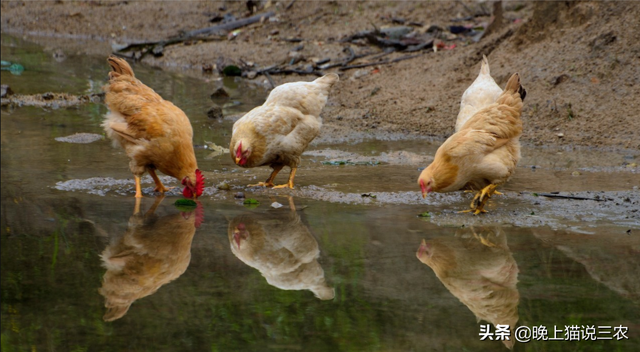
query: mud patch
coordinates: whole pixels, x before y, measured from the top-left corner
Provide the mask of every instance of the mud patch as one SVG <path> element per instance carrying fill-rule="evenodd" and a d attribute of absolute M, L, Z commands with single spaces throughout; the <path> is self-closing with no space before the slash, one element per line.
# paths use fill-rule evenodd
<path fill-rule="evenodd" d="M 62 191 L 77 192 L 79 191 L 102 196 L 106 196 L 110 192 L 120 195 L 131 195 L 135 194 L 135 182 L 133 178 L 129 179 L 116 179 L 109 177 L 96 177 L 92 178 L 79 180 L 79 179 L 70 180 L 56 183 L 54 188 Z M 165 186 L 175 182 L 173 178 L 166 176 L 158 176 Z M 146 195 L 154 195 L 153 187 L 143 187 L 142 192 Z M 142 184 L 154 184 L 152 178 L 148 175 L 142 178 Z M 167 195 L 180 195 L 180 191 L 177 187 L 167 193 Z"/>
<path fill-rule="evenodd" d="M 473 195 L 461 192 L 442 194 L 430 194 L 427 199 L 422 199 L 420 192 L 385 192 L 353 193 L 334 191 L 324 187 L 309 186 L 291 190 L 276 190 L 256 188 L 246 189 L 256 195 L 269 196 L 282 195 L 282 193 L 296 197 L 308 198 L 335 203 L 385 206 L 390 205 L 414 205 L 415 216 L 426 211 L 432 215 L 427 219 L 438 226 L 455 227 L 494 225 L 502 225 L 506 224 L 523 227 L 532 227 L 549 226 L 554 229 L 570 229 L 575 232 L 591 233 L 605 223 L 629 228 L 640 229 L 640 192 L 615 192 L 572 192 L 565 195 L 580 198 L 591 198 L 600 200 L 582 200 L 549 198 L 530 193 L 505 192 L 502 196 L 494 196 L 489 202 L 487 207 L 488 213 L 475 216 L 468 213 L 458 213 L 468 208 Z"/>
<path fill-rule="evenodd" d="M 63 191 L 74 192 L 84 192 L 101 196 L 105 196 L 111 193 L 119 195 L 130 196 L 135 195 L 135 182 L 133 178 L 129 179 L 117 179 L 109 177 L 96 177 L 87 179 L 77 179 L 58 182 L 53 188 Z M 175 196 L 182 197 L 182 186 L 171 186 L 177 182 L 174 178 L 167 176 L 158 176 L 163 184 L 168 187 L 173 187 L 170 191 L 166 192 L 164 196 Z M 154 191 L 155 185 L 152 178 L 148 175 L 141 178 L 142 184 L 150 184 L 154 186 L 150 187 L 142 187 L 142 195 L 153 196 L 160 194 Z M 211 196 L 218 192 L 214 187 L 204 187 L 203 196 Z"/>
<path fill-rule="evenodd" d="M 22 94 L 9 95 L 1 99 L 1 107 L 14 107 L 32 106 L 44 108 L 49 108 L 53 109 L 66 108 L 88 103 L 100 103 L 103 99 L 104 94 L 75 95 L 64 93 L 50 93 L 30 95 L 20 95 Z"/>

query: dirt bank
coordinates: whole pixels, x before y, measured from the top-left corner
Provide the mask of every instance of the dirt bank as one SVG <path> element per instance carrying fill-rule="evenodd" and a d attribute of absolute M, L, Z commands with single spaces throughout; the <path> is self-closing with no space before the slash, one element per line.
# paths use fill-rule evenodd
<path fill-rule="evenodd" d="M 288 9 L 289 1 L 266 1 L 256 7 L 257 12 L 273 11 L 276 15 L 272 19 L 246 27 L 231 41 L 224 37 L 211 41 L 194 41 L 166 47 L 162 57 L 145 56 L 142 60 L 152 65 L 177 69 L 194 69 L 201 75 L 202 68 L 221 62 L 253 62 L 258 68 L 290 61 L 289 53 L 300 45 L 301 67 L 317 58 L 346 59 L 350 54 L 345 48 L 350 47 L 356 54 L 381 50 L 362 41 L 344 43 L 339 40 L 360 31 L 395 25 L 391 19 L 402 20 L 420 34 L 435 26 L 443 30 L 435 39 L 452 50 L 423 50 L 418 57 L 396 63 L 343 71 L 334 68 L 326 71 L 341 72 L 341 81 L 336 88 L 325 111 L 325 132 L 337 136 L 357 132 L 381 137 L 398 135 L 446 137 L 452 133 L 461 95 L 477 74 L 482 53 L 489 57 L 494 78 L 503 86 L 511 72 L 520 72 L 528 92 L 524 113 L 525 129 L 523 143 L 533 145 L 576 145 L 589 147 L 640 148 L 640 122 L 637 99 L 640 95 L 640 67 L 637 63 L 640 53 L 640 2 L 504 2 L 502 24 L 476 42 L 464 35 L 451 33 L 451 25 L 484 26 L 490 21 L 491 6 L 471 1 L 453 2 L 382 2 L 376 1 L 336 2 L 295 1 Z M 108 55 L 111 44 L 163 39 L 189 31 L 214 25 L 209 20 L 231 14 L 240 19 L 249 15 L 246 2 L 138 2 L 64 1 L 31 3 L 27 2 L 2 1 L 2 32 L 22 35 L 41 43 L 49 49 Z M 294 80 L 311 80 L 313 76 L 273 75 L 276 84 Z M 84 42 L 74 47 L 59 47 L 54 38 L 76 38 Z M 407 53 L 393 53 L 385 56 L 391 60 Z M 369 62 L 367 57 L 353 63 Z M 265 80 L 259 74 L 255 80 Z"/>

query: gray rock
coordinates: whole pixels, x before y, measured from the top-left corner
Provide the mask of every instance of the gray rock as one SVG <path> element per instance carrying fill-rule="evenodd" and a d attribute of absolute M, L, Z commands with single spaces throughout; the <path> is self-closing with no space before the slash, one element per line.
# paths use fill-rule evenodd
<path fill-rule="evenodd" d="M 221 87 L 217 89 L 216 89 L 210 96 L 212 100 L 214 100 L 228 98 L 229 96 L 228 92 L 222 87 Z"/>
<path fill-rule="evenodd" d="M 63 142 L 81 144 L 85 144 L 92 143 L 99 140 L 103 139 L 102 135 L 91 133 L 77 133 L 72 135 L 64 137 L 59 137 L 55 138 L 56 141 Z"/>
<path fill-rule="evenodd" d="M 7 97 L 14 94 L 13 93 L 13 92 L 9 86 L 10 85 L 1 85 L 1 98 L 3 98 Z"/>

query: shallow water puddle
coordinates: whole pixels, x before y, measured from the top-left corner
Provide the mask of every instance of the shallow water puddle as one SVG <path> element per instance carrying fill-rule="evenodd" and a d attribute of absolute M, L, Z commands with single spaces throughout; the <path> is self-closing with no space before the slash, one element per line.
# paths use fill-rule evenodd
<path fill-rule="evenodd" d="M 640 350 L 640 233 L 637 172 L 623 165 L 637 156 L 603 152 L 524 149 L 521 166 L 501 197 L 491 200 L 488 214 L 476 217 L 455 212 L 468 206 L 469 194 L 434 195 L 423 201 L 415 184 L 421 164 L 413 162 L 432 155 L 440 142 L 415 141 L 318 144 L 311 147 L 298 174 L 296 191 L 245 189 L 242 185 L 266 178 L 268 169 L 246 170 L 237 168 L 226 154 L 207 159 L 209 149 L 195 149 L 210 184 L 197 210 L 190 212 L 173 207 L 176 196 L 154 199 L 147 181 L 146 196 L 137 207 L 126 156 L 104 139 L 84 145 L 54 140 L 77 133 L 103 133 L 99 125 L 106 108 L 94 103 L 75 108 L 50 110 L 30 108 L 2 109 L 2 237 L 2 350 L 132 350 L 263 350 L 267 349 L 384 351 L 465 350 L 480 351 L 513 350 L 615 350 Z M 99 87 L 108 70 L 103 58 L 69 56 L 60 63 L 36 46 L 2 36 L 3 60 L 23 62 L 26 76 L 1 76 L 20 94 L 64 91 L 80 94 Z M 137 65 L 134 69 L 140 78 L 186 111 L 194 123 L 196 145 L 210 142 L 227 147 L 232 119 L 211 120 L 206 117 L 214 84 Z M 265 91 L 246 91 L 244 84 L 225 83 L 232 96 L 225 115 L 239 114 L 262 102 Z M 543 328 L 563 341 L 499 342 L 498 323 L 522 334 Z M 534 193 L 561 191 L 604 200 L 551 199 Z M 369 157 L 382 162 L 378 165 L 323 165 L 333 159 L 362 161 Z M 233 195 L 239 191 L 261 203 L 253 209 L 245 206 Z M 575 337 L 575 330 L 592 333 L 596 340 L 564 341 Z M 218 191 L 213 185 L 226 179 L 232 191 Z"/>

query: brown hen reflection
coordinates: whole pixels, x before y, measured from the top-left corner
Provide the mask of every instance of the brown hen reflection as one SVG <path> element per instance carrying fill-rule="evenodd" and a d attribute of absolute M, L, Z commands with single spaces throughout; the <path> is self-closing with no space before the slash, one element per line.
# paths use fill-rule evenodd
<path fill-rule="evenodd" d="M 519 293 L 516 286 L 517 282 L 518 267 L 507 245 L 507 240 L 503 231 L 498 228 L 488 228 L 476 229 L 460 229 L 454 237 L 442 237 L 427 241 L 423 240 L 416 254 L 417 258 L 422 262 L 432 268 L 436 275 L 448 290 L 473 312 L 478 321 L 483 320 L 495 325 L 499 324 L 510 325 L 511 339 L 502 341 L 508 349 L 512 349 L 515 342 L 513 335 L 518 318 L 518 311 Z"/>
<path fill-rule="evenodd" d="M 103 278 L 103 283 L 98 292 L 105 297 L 105 306 L 108 310 L 102 318 L 106 321 L 114 321 L 125 315 L 133 302 L 154 293 L 162 286 L 176 279 L 186 271 L 191 259 L 191 245 L 196 229 L 203 220 L 203 209 L 199 202 L 195 211 L 178 213 L 159 217 L 154 213 L 164 197 L 157 197 L 153 206 L 143 215 L 140 210 L 140 198 L 136 198 L 134 213 L 129 219 L 128 228 L 124 235 L 115 242 L 107 246 L 101 255 L 103 265 L 107 270 Z"/>
<path fill-rule="evenodd" d="M 303 224 L 296 210 L 291 197 L 289 203 L 289 209 L 283 209 L 270 210 L 265 213 L 255 213 L 240 215 L 231 221 L 228 228 L 228 233 L 231 249 L 235 256 L 247 265 L 256 269 L 264 276 L 269 284 L 283 290 L 311 290 L 316 297 L 322 300 L 329 300 L 334 298 L 335 292 L 333 288 L 327 285 L 322 267 L 318 262 L 320 252 L 318 244 L 307 226 Z"/>

